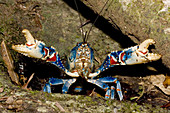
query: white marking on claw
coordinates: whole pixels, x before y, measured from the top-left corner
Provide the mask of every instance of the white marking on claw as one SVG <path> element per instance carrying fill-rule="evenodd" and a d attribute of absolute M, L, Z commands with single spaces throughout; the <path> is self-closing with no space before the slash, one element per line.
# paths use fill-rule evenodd
<path fill-rule="evenodd" d="M 34 38 L 33 37 L 29 31 L 30 30 L 25 29 L 23 30 L 22 31 L 22 32 L 24 35 L 26 39 L 28 45 L 36 44 L 35 43 Z"/>
<path fill-rule="evenodd" d="M 139 51 L 145 52 L 149 50 L 146 49 L 150 46 L 149 45 L 155 44 L 155 41 L 152 39 L 148 39 L 144 41 L 139 45 Z"/>
<path fill-rule="evenodd" d="M 161 55 L 152 53 L 148 53 L 147 59 L 151 61 L 155 61 L 160 59 L 161 57 Z"/>
<path fill-rule="evenodd" d="M 152 53 L 149 53 L 148 50 L 149 45 L 155 44 L 155 41 L 152 39 L 148 39 L 146 40 L 139 45 L 139 49 L 136 50 L 136 51 L 139 55 L 144 56 L 150 61 L 155 61 L 160 59 L 161 57 L 161 55 Z"/>

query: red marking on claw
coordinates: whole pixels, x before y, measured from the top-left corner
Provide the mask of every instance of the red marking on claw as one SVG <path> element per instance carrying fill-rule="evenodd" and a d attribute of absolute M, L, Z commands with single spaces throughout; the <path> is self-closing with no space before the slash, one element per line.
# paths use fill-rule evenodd
<path fill-rule="evenodd" d="M 148 51 L 145 52 L 139 51 L 140 53 L 144 54 L 144 55 L 148 53 Z"/>
<path fill-rule="evenodd" d="M 125 54 L 125 51 L 123 54 L 122 52 L 120 58 L 123 63 L 124 63 L 123 58 Z"/>
<path fill-rule="evenodd" d="M 47 61 L 51 62 L 55 62 L 57 60 L 56 56 L 56 52 L 52 58 L 48 58 Z"/>
<path fill-rule="evenodd" d="M 118 64 L 118 62 L 114 60 L 112 56 L 111 57 L 110 63 L 111 65 Z"/>
<path fill-rule="evenodd" d="M 25 44 L 28 46 L 32 46 L 36 44 L 34 44 Z"/>

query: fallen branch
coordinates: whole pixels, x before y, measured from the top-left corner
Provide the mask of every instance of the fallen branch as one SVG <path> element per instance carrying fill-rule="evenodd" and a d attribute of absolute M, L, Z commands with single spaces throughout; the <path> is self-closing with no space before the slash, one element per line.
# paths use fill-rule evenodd
<path fill-rule="evenodd" d="M 13 60 L 8 50 L 4 40 L 3 40 L 1 44 L 1 52 L 3 60 L 8 70 L 9 75 L 12 81 L 16 83 L 17 84 L 19 84 L 19 78 L 17 74 L 18 73 L 15 73 L 14 69 Z"/>

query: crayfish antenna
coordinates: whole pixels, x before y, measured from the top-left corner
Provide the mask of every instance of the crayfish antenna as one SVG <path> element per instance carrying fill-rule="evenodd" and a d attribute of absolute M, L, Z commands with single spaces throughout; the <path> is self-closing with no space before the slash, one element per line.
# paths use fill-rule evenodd
<path fill-rule="evenodd" d="M 110 0 L 107 0 L 101 10 L 98 14 L 96 18 L 94 20 L 89 30 L 89 31 L 84 33 L 83 26 L 84 26 L 91 21 L 89 20 L 86 22 L 88 23 L 82 24 L 82 20 L 80 15 L 79 10 L 77 3 L 77 2 L 78 1 L 74 0 L 75 5 L 78 12 L 79 17 L 80 21 L 81 26 L 80 24 L 81 31 L 80 29 L 80 31 L 83 38 L 83 43 L 87 43 L 88 38 L 91 31 L 94 25 L 98 19 L 100 15 L 106 6 L 109 1 Z"/>

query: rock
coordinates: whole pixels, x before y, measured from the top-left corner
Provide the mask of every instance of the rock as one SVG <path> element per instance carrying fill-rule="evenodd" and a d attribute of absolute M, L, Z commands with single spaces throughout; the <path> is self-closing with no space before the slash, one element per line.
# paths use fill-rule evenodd
<path fill-rule="evenodd" d="M 7 104 L 11 104 L 15 101 L 14 100 L 13 96 L 10 96 L 6 101 Z"/>
<path fill-rule="evenodd" d="M 38 107 L 37 110 L 38 112 L 42 112 L 43 113 L 48 112 L 48 109 L 45 107 Z"/>
<path fill-rule="evenodd" d="M 140 43 L 146 39 L 150 38 L 154 39 L 157 42 L 155 46 L 155 52 L 157 52 L 163 55 L 162 60 L 163 64 L 167 65 L 165 66 L 169 68 L 170 68 L 170 57 L 169 52 L 170 48 L 169 43 L 170 45 L 169 30 L 169 26 L 170 24 L 168 18 L 169 20 L 169 15 L 168 8 L 170 3 L 169 0 L 162 0 L 162 2 L 158 1 L 146 0 L 141 1 L 135 0 L 115 0 L 117 1 L 110 2 L 106 5 L 105 9 L 107 9 L 106 11 L 104 10 L 100 15 L 104 16 L 115 28 L 115 29 L 119 28 L 123 34 L 127 36 L 128 37 L 118 37 L 119 39 L 113 36 L 110 36 L 122 45 L 120 46 L 124 46 L 125 43 L 121 43 L 121 41 L 123 42 L 127 42 L 125 38 L 129 38 L 136 43 Z M 96 12 L 99 13 L 105 3 L 105 0 L 97 1 L 89 0 L 87 0 L 82 2 Z"/>

